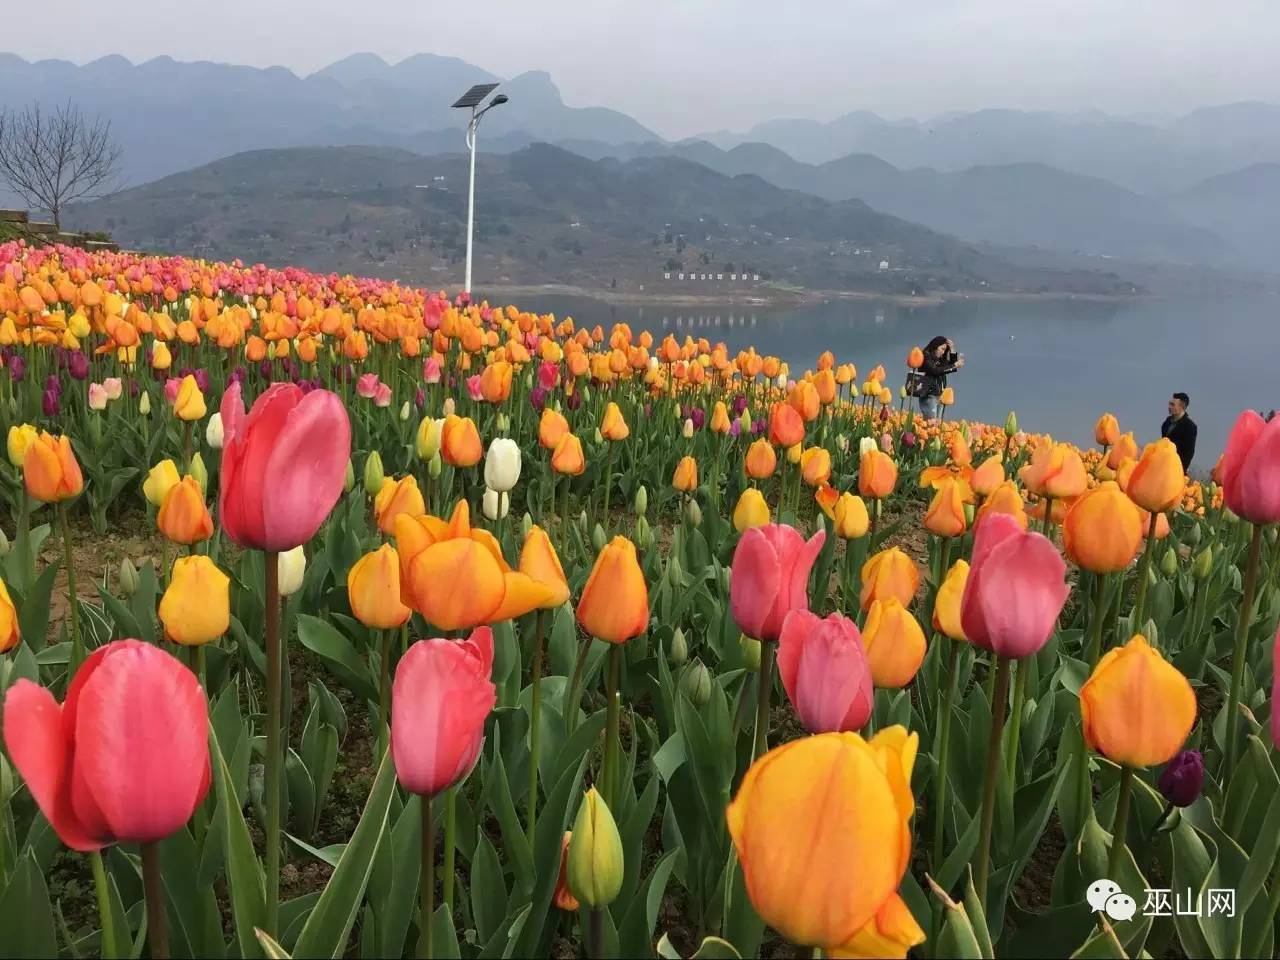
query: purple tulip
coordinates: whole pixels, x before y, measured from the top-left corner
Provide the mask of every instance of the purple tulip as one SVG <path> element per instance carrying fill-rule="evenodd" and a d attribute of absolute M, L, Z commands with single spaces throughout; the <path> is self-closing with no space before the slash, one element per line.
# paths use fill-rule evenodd
<path fill-rule="evenodd" d="M 914 433 L 910 431 L 906 431 L 901 436 L 901 442 L 904 448 L 914 447 L 917 439 Z"/>
<path fill-rule="evenodd" d="M 740 419 L 736 418 L 731 421 L 729 431 L 730 435 L 736 438 L 740 435 L 741 429 L 741 423 Z"/>
<path fill-rule="evenodd" d="M 753 422 L 752 429 L 752 433 L 756 435 L 762 435 L 767 431 L 768 425 L 768 421 L 764 418 L 760 418 Z"/>
<path fill-rule="evenodd" d="M 748 407 L 748 400 L 746 396 L 742 394 L 737 394 L 733 400 L 732 407 L 735 417 L 740 415 Z"/>
<path fill-rule="evenodd" d="M 682 420 L 691 418 L 692 408 L 689 404 L 683 404 L 681 408 L 680 416 Z"/>
<path fill-rule="evenodd" d="M 272 369 L 271 362 L 268 360 L 264 359 L 258 363 L 258 373 L 261 378 L 268 381 L 272 379 Z"/>
<path fill-rule="evenodd" d="M 421 409 L 425 407 L 425 393 L 422 388 L 418 388 L 415 393 L 415 404 L 418 409 Z"/>
<path fill-rule="evenodd" d="M 246 370 L 241 366 L 237 365 L 231 372 L 228 379 L 228 386 L 233 383 L 242 383 L 246 376 Z"/>
<path fill-rule="evenodd" d="M 210 380 L 208 371 L 202 368 L 196 370 L 193 374 L 198 387 L 202 393 L 208 393 L 210 386 Z"/>
<path fill-rule="evenodd" d="M 177 377 L 180 381 L 186 378 L 185 377 L 194 373 L 193 369 L 189 367 L 183 367 L 177 372 Z"/>
<path fill-rule="evenodd" d="M 42 398 L 42 405 L 43 413 L 49 417 L 54 417 L 59 415 L 60 411 L 60 400 L 57 392 L 47 388 L 43 393 Z"/>
<path fill-rule="evenodd" d="M 26 359 L 22 356 L 15 353 L 9 357 L 8 364 L 9 375 L 14 382 L 21 382 L 25 379 L 26 363 Z"/>
<path fill-rule="evenodd" d="M 313 384 L 308 380 L 303 380 L 298 382 L 297 386 L 298 386 L 304 395 L 310 393 L 314 388 Z"/>
<path fill-rule="evenodd" d="M 530 402 L 534 409 L 541 413 L 545 406 L 548 393 L 546 389 L 541 386 L 536 386 L 530 392 Z"/>
<path fill-rule="evenodd" d="M 59 378 L 56 374 L 49 374 L 46 378 L 44 386 L 45 391 L 52 391 L 56 394 L 60 394 L 62 387 Z"/>
<path fill-rule="evenodd" d="M 71 377 L 79 381 L 83 381 L 88 377 L 89 371 L 89 362 L 87 357 L 80 351 L 76 351 L 70 354 L 68 361 L 68 369 Z"/>
<path fill-rule="evenodd" d="M 706 411 L 702 408 L 696 408 L 692 410 L 691 416 L 695 429 L 701 430 L 705 424 L 706 418 Z"/>
<path fill-rule="evenodd" d="M 576 391 L 567 397 L 567 407 L 572 411 L 576 411 L 581 407 L 582 401 L 582 395 L 581 391 Z"/>
<path fill-rule="evenodd" d="M 141 391 L 140 385 L 136 379 L 131 379 L 129 382 L 129 394 L 131 398 L 137 398 Z"/>
<path fill-rule="evenodd" d="M 1178 807 L 1186 807 L 1194 803 L 1202 791 L 1204 775 L 1204 766 L 1202 754 L 1196 750 L 1185 750 L 1176 755 L 1166 766 L 1158 780 L 1158 789 L 1168 802 Z"/>

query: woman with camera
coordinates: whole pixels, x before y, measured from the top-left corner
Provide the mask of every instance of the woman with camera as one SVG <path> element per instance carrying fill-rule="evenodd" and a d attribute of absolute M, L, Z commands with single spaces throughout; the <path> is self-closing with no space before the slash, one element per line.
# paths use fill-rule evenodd
<path fill-rule="evenodd" d="M 955 353 L 954 344 L 948 337 L 935 336 L 924 349 L 924 360 L 919 372 L 915 392 L 922 416 L 930 421 L 939 418 L 939 399 L 947 383 L 947 376 L 963 367 L 965 363 L 964 355 Z"/>

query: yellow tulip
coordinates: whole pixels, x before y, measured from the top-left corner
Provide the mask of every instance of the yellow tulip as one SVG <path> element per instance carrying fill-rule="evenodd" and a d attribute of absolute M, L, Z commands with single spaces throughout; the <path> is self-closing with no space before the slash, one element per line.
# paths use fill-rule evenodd
<path fill-rule="evenodd" d="M 193 646 L 212 642 L 227 632 L 230 621 L 230 578 L 218 568 L 208 556 L 194 555 L 178 559 L 173 565 L 171 580 L 159 604 L 159 615 L 167 638 L 182 645 Z"/>
<path fill-rule="evenodd" d="M 752 487 L 744 489 L 735 507 L 732 518 L 735 529 L 740 533 L 748 529 L 764 525 L 770 523 L 770 511 L 768 505 L 760 491 Z"/>

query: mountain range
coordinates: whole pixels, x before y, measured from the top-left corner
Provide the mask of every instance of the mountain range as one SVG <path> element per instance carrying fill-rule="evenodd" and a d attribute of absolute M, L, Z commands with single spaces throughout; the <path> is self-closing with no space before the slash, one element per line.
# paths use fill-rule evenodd
<path fill-rule="evenodd" d="M 543 141 L 595 160 L 667 156 L 688 160 L 730 176 L 749 174 L 774 185 L 836 201 L 857 199 L 883 212 L 977 243 L 1033 247 L 1065 253 L 1278 271 L 1275 237 L 1280 226 L 1280 106 L 1256 102 L 1209 107 L 1166 121 L 1138 120 L 1093 112 L 1068 114 L 991 109 L 927 120 L 888 120 L 862 110 L 828 122 L 792 119 L 768 121 L 740 134 L 722 131 L 671 143 L 616 109 L 568 106 L 547 72 L 534 71 L 501 82 L 512 103 L 488 114 L 480 136 L 483 152 L 508 154 Z M 0 54 L 0 108 L 72 99 L 85 113 L 106 116 L 124 151 L 124 180 L 132 186 L 245 151 L 298 146 L 363 145 L 394 147 L 429 155 L 460 151 L 465 112 L 448 106 L 469 85 L 502 79 L 461 59 L 423 53 L 394 64 L 368 53 L 353 55 L 304 77 L 279 67 L 265 69 L 161 57 L 139 64 L 111 55 L 81 66 L 58 60 L 29 62 L 13 54 Z"/>

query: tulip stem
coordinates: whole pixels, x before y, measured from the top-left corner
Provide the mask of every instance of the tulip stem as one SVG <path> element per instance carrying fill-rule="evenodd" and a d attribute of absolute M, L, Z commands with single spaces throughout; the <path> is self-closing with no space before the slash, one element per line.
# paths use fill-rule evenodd
<path fill-rule="evenodd" d="M 602 523 L 607 536 L 610 528 L 609 517 L 610 498 L 613 472 L 614 441 L 606 441 L 608 450 L 607 457 L 607 466 L 604 479 L 603 510 Z"/>
<path fill-rule="evenodd" d="M 942 860 L 942 849 L 944 841 L 945 804 L 949 781 L 949 738 L 954 701 L 955 681 L 960 644 L 947 638 L 948 654 L 947 667 L 944 682 L 940 722 L 935 750 L 937 761 L 937 786 L 934 816 L 934 826 L 932 856 L 932 870 L 935 875 L 940 871 Z"/>
<path fill-rule="evenodd" d="M 65 502 L 60 502 L 57 508 L 60 520 L 64 555 L 64 563 L 68 587 L 69 611 L 68 627 L 70 636 L 71 650 L 68 673 L 68 683 L 75 674 L 84 659 L 83 642 L 78 629 L 78 604 L 67 506 Z"/>
<path fill-rule="evenodd" d="M 773 670 L 776 653 L 774 643 L 767 640 L 761 640 L 761 654 L 757 690 L 757 709 L 753 760 L 763 756 L 768 750 L 768 741 L 770 702 L 773 680 Z"/>
<path fill-rule="evenodd" d="M 22 590 L 29 591 L 35 579 L 34 560 L 30 540 L 30 500 L 26 492 L 25 484 L 20 475 L 19 480 L 20 487 L 18 496 L 20 508 L 18 532 L 18 540 L 20 552 L 21 568 L 24 579 Z"/>
<path fill-rule="evenodd" d="M 379 630 L 381 636 L 379 698 L 378 731 L 377 738 L 377 755 L 380 759 L 387 751 L 388 731 L 388 722 L 390 699 L 390 666 L 392 630 Z"/>
<path fill-rule="evenodd" d="M 1090 670 L 1097 665 L 1101 652 L 1101 646 L 1107 605 L 1106 589 L 1107 583 L 1105 574 L 1097 573 L 1095 576 L 1092 618 L 1090 624 L 1090 642 L 1088 654 L 1088 662 Z"/>
<path fill-rule="evenodd" d="M 429 795 L 420 796 L 421 809 L 421 859 L 420 892 L 421 925 L 417 956 L 423 960 L 429 960 L 433 955 L 433 923 L 435 888 L 435 829 L 433 815 L 433 798 Z"/>
<path fill-rule="evenodd" d="M 278 554 L 267 550 L 264 554 L 265 568 L 265 637 L 267 660 L 267 690 L 265 779 L 267 824 L 264 838 L 266 862 L 266 927 L 273 936 L 279 934 L 278 915 L 280 877 L 280 826 L 281 820 L 280 799 L 281 733 L 281 653 L 279 639 L 279 611 Z"/>
<path fill-rule="evenodd" d="M 604 957 L 603 915 L 600 909 L 593 908 L 588 911 L 589 916 L 588 937 L 588 947 L 587 956 L 593 960 L 599 960 Z"/>
<path fill-rule="evenodd" d="M 1024 658 L 1017 661 L 1012 708 L 1010 715 L 1010 724 L 1008 750 L 1008 755 L 1006 759 L 1008 779 L 1011 785 L 1016 785 L 1016 768 L 1020 741 L 1021 719 L 1025 702 L 1028 668 L 1028 660 Z"/>
<path fill-rule="evenodd" d="M 587 637 L 582 641 L 564 706 L 564 716 L 567 734 L 571 734 L 576 724 L 578 711 L 581 698 L 581 680 L 592 642 L 591 638 Z"/>
<path fill-rule="evenodd" d="M 601 776 L 605 801 L 610 810 L 618 810 L 618 774 L 620 746 L 619 720 L 620 702 L 618 691 L 623 648 L 621 644 L 611 644 L 606 690 L 607 701 L 606 730 Z"/>
<path fill-rule="evenodd" d="M 1255 523 L 1248 550 L 1240 609 L 1235 632 L 1230 691 L 1226 706 L 1227 716 L 1225 757 L 1221 771 L 1224 777 L 1234 771 L 1239 715 L 1239 704 L 1247 651 L 1247 644 L 1262 545 L 1263 527 Z M 1223 818 L 1226 822 L 1226 804 L 1224 803 Z"/>
<path fill-rule="evenodd" d="M 986 904 L 990 858 L 990 846 L 994 815 L 997 784 L 999 780 L 1002 732 L 1008 691 L 1011 659 L 996 655 L 997 664 L 994 697 L 992 704 L 992 718 L 982 802 L 979 840 L 976 854 L 975 889 L 980 902 Z"/>
<path fill-rule="evenodd" d="M 148 939 L 150 946 L 150 954 L 153 960 L 166 960 L 170 956 L 163 882 L 161 876 L 158 845 L 154 841 L 141 844 L 141 855 L 148 928 Z"/>
<path fill-rule="evenodd" d="M 457 795 L 458 785 L 449 788 L 446 794 L 444 833 L 444 874 L 442 880 L 442 899 L 447 910 L 451 913 L 454 905 L 454 887 L 456 855 L 456 841 L 455 836 Z"/>
<path fill-rule="evenodd" d="M 1154 510 L 1150 516 L 1150 520 L 1142 559 L 1139 569 L 1139 580 L 1137 597 L 1131 621 L 1132 629 L 1135 634 L 1143 629 L 1146 600 L 1149 581 L 1149 574 L 1156 529 L 1159 513 Z"/>
<path fill-rule="evenodd" d="M 106 960 L 113 960 L 117 957 L 113 916 L 110 906 L 109 889 L 101 851 L 94 851 L 87 855 L 91 865 L 101 926 L 99 947 L 101 955 Z"/>
<path fill-rule="evenodd" d="M 1112 833 L 1112 842 L 1109 855 L 1107 876 L 1113 878 L 1119 875 L 1121 854 L 1126 844 L 1126 833 L 1132 787 L 1133 769 L 1125 764 L 1121 769 L 1117 803 Z"/>
<path fill-rule="evenodd" d="M 527 803 L 527 835 L 529 843 L 533 844 L 536 821 L 538 788 L 540 740 L 541 690 L 545 609 L 539 609 L 536 614 L 535 627 L 535 641 L 532 664 L 530 725 L 530 754 L 529 793 Z"/>

